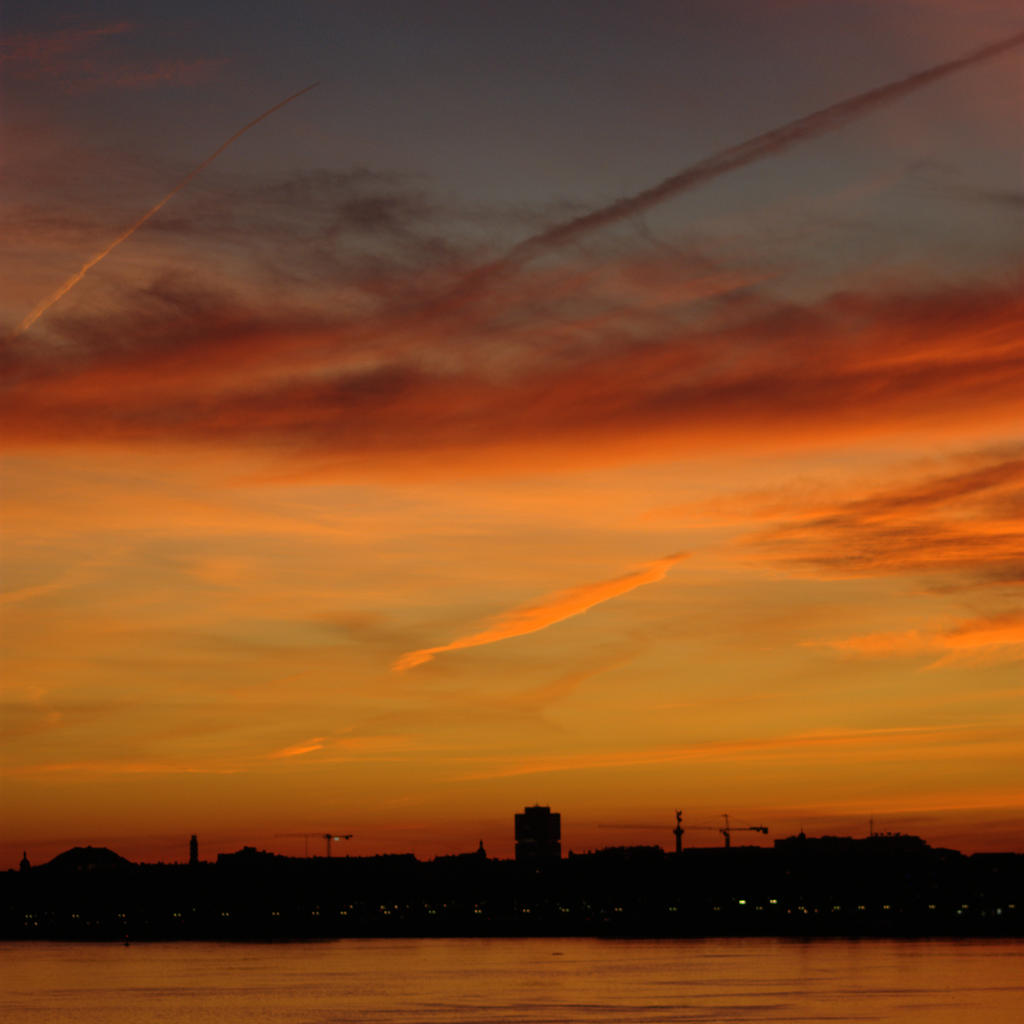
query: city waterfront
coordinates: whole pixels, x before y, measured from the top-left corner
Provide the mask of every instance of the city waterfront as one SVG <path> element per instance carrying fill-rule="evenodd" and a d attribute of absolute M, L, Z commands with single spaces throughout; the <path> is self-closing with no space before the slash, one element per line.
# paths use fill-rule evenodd
<path fill-rule="evenodd" d="M 1 943 L 3 982 L 0 1017 L 15 1024 L 54 1024 L 72 1019 L 81 1024 L 358 1024 L 368 1022 L 472 1024 L 714 1022 L 822 1021 L 956 1024 L 969 1019 L 998 1024 L 1017 1022 L 1024 989 L 1024 940 L 789 940 L 781 939 L 605 940 L 585 938 L 359 940 L 290 943 Z"/>

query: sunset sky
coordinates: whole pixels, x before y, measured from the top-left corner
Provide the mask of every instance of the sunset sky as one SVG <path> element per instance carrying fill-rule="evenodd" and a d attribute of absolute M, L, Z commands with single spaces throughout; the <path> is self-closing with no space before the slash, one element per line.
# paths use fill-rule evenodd
<path fill-rule="evenodd" d="M 791 833 L 910 832 L 965 851 L 1024 848 L 1024 377 L 1022 44 L 806 123 L 800 119 L 1021 34 L 1024 20 L 1013 0 L 309 0 L 239 3 L 36 0 L 5 11 L 0 59 L 4 101 L 0 262 L 3 698 L 1 869 L 90 843 L 138 860 L 184 860 L 192 832 L 205 859 L 246 844 L 301 855 L 305 842 L 278 833 L 353 832 L 342 853 L 487 851 L 511 857 L 513 813 L 538 802 L 562 813 L 564 849 L 670 842 L 677 807 L 691 845 L 719 845 L 721 816 L 771 829 L 734 838 L 764 845 Z M 48 300 L 244 125 L 315 81 L 319 84 L 252 127 L 46 309 Z"/>

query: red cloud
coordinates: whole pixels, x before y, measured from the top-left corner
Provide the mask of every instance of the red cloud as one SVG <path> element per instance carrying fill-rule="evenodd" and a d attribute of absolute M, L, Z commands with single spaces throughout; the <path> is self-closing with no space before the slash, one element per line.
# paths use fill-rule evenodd
<path fill-rule="evenodd" d="M 148 294 L 149 311 L 92 323 L 65 323 L 72 342 L 59 348 L 9 341 L 3 354 L 11 383 L 1 416 L 10 443 L 22 446 L 77 443 L 263 444 L 341 461 L 436 452 L 455 459 L 498 450 L 575 458 L 601 444 L 608 456 L 740 446 L 816 445 L 843 438 L 923 431 L 958 434 L 1017 422 L 1024 392 L 1024 349 L 1018 328 L 1024 301 L 994 288 L 901 296 L 842 294 L 810 307 L 775 304 L 746 295 L 704 310 L 703 322 L 672 306 L 652 312 L 584 292 L 575 299 L 575 319 L 535 307 L 538 279 L 530 278 L 529 307 L 520 307 L 523 292 L 507 289 L 452 314 L 385 313 L 345 323 L 284 312 L 268 317 L 206 297 Z"/>
<path fill-rule="evenodd" d="M 832 579 L 904 573 L 952 574 L 977 582 L 1011 583 L 1024 581 L 1021 553 L 1024 548 L 1024 531 L 1019 514 L 1024 484 L 1024 458 L 975 458 L 969 467 L 877 491 L 865 497 L 807 508 L 799 519 L 791 513 L 790 521 L 760 532 L 746 542 L 770 560 Z M 853 647 L 891 649 L 918 649 L 934 645 L 931 639 L 915 634 L 895 634 L 848 642 Z M 943 643 L 955 646 L 952 634 Z"/>

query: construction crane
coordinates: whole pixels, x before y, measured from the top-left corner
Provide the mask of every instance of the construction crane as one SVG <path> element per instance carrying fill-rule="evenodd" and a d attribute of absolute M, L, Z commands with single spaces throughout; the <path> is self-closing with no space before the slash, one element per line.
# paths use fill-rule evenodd
<path fill-rule="evenodd" d="M 309 857 L 308 840 L 311 838 L 321 839 L 325 841 L 326 853 L 326 857 L 330 858 L 331 854 L 331 842 L 343 839 L 347 840 L 352 838 L 353 834 L 313 833 L 288 833 L 284 834 L 276 834 L 277 837 L 305 838 L 305 856 Z"/>
<path fill-rule="evenodd" d="M 731 848 L 731 832 L 736 831 L 743 831 L 748 830 L 768 834 L 769 830 L 766 826 L 730 826 L 729 815 L 724 813 L 722 816 L 725 820 L 725 826 L 719 829 L 724 838 L 724 844 L 726 849 Z"/>
<path fill-rule="evenodd" d="M 672 831 L 675 838 L 675 851 L 678 855 L 682 853 L 682 836 L 686 830 L 682 826 L 682 811 L 675 810 L 676 824 Z M 703 830 L 712 831 L 716 830 L 716 826 L 690 826 L 690 830 Z"/>
<path fill-rule="evenodd" d="M 685 831 L 681 824 L 682 816 L 682 811 L 675 811 L 676 823 L 675 827 L 672 831 L 675 838 L 675 852 L 679 855 L 682 851 L 682 837 Z M 660 830 L 666 826 L 663 825 L 631 824 L 604 824 L 599 823 L 598 828 Z M 718 831 L 717 826 L 690 826 L 690 830 L 699 830 Z"/>

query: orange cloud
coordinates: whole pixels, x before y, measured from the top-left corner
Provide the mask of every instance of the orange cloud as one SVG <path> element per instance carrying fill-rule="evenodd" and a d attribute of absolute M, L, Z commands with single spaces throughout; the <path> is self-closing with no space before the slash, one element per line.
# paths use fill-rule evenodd
<path fill-rule="evenodd" d="M 430 661 L 438 653 L 480 646 L 536 632 L 584 612 L 595 606 L 647 584 L 662 580 L 673 566 L 684 558 L 686 554 L 674 554 L 649 563 L 641 569 L 612 580 L 582 586 L 553 595 L 541 604 L 513 610 L 500 617 L 487 629 L 439 646 L 412 651 L 401 656 L 393 665 L 394 671 L 404 671 Z"/>
<path fill-rule="evenodd" d="M 807 642 L 806 646 L 826 646 L 843 652 L 872 657 L 947 652 L 930 667 L 940 667 L 969 656 L 980 654 L 998 654 L 1013 657 L 1024 657 L 1024 611 L 1014 611 L 972 620 L 945 630 L 928 632 L 914 631 L 869 634 L 837 640 Z"/>
<path fill-rule="evenodd" d="M 324 737 L 315 737 L 301 743 L 287 747 L 267 755 L 270 758 L 275 759 L 293 757 L 323 749 L 326 741 Z"/>
<path fill-rule="evenodd" d="M 902 632 L 876 633 L 836 640 L 818 641 L 807 641 L 801 646 L 814 647 L 822 646 L 866 656 L 887 656 L 897 654 L 915 654 L 934 650 L 936 638 L 915 629 Z"/>
<path fill-rule="evenodd" d="M 944 637 L 944 644 L 954 650 L 991 646 L 1024 644 L 1024 611 L 1014 611 L 999 615 L 972 620 L 945 632 Z"/>

